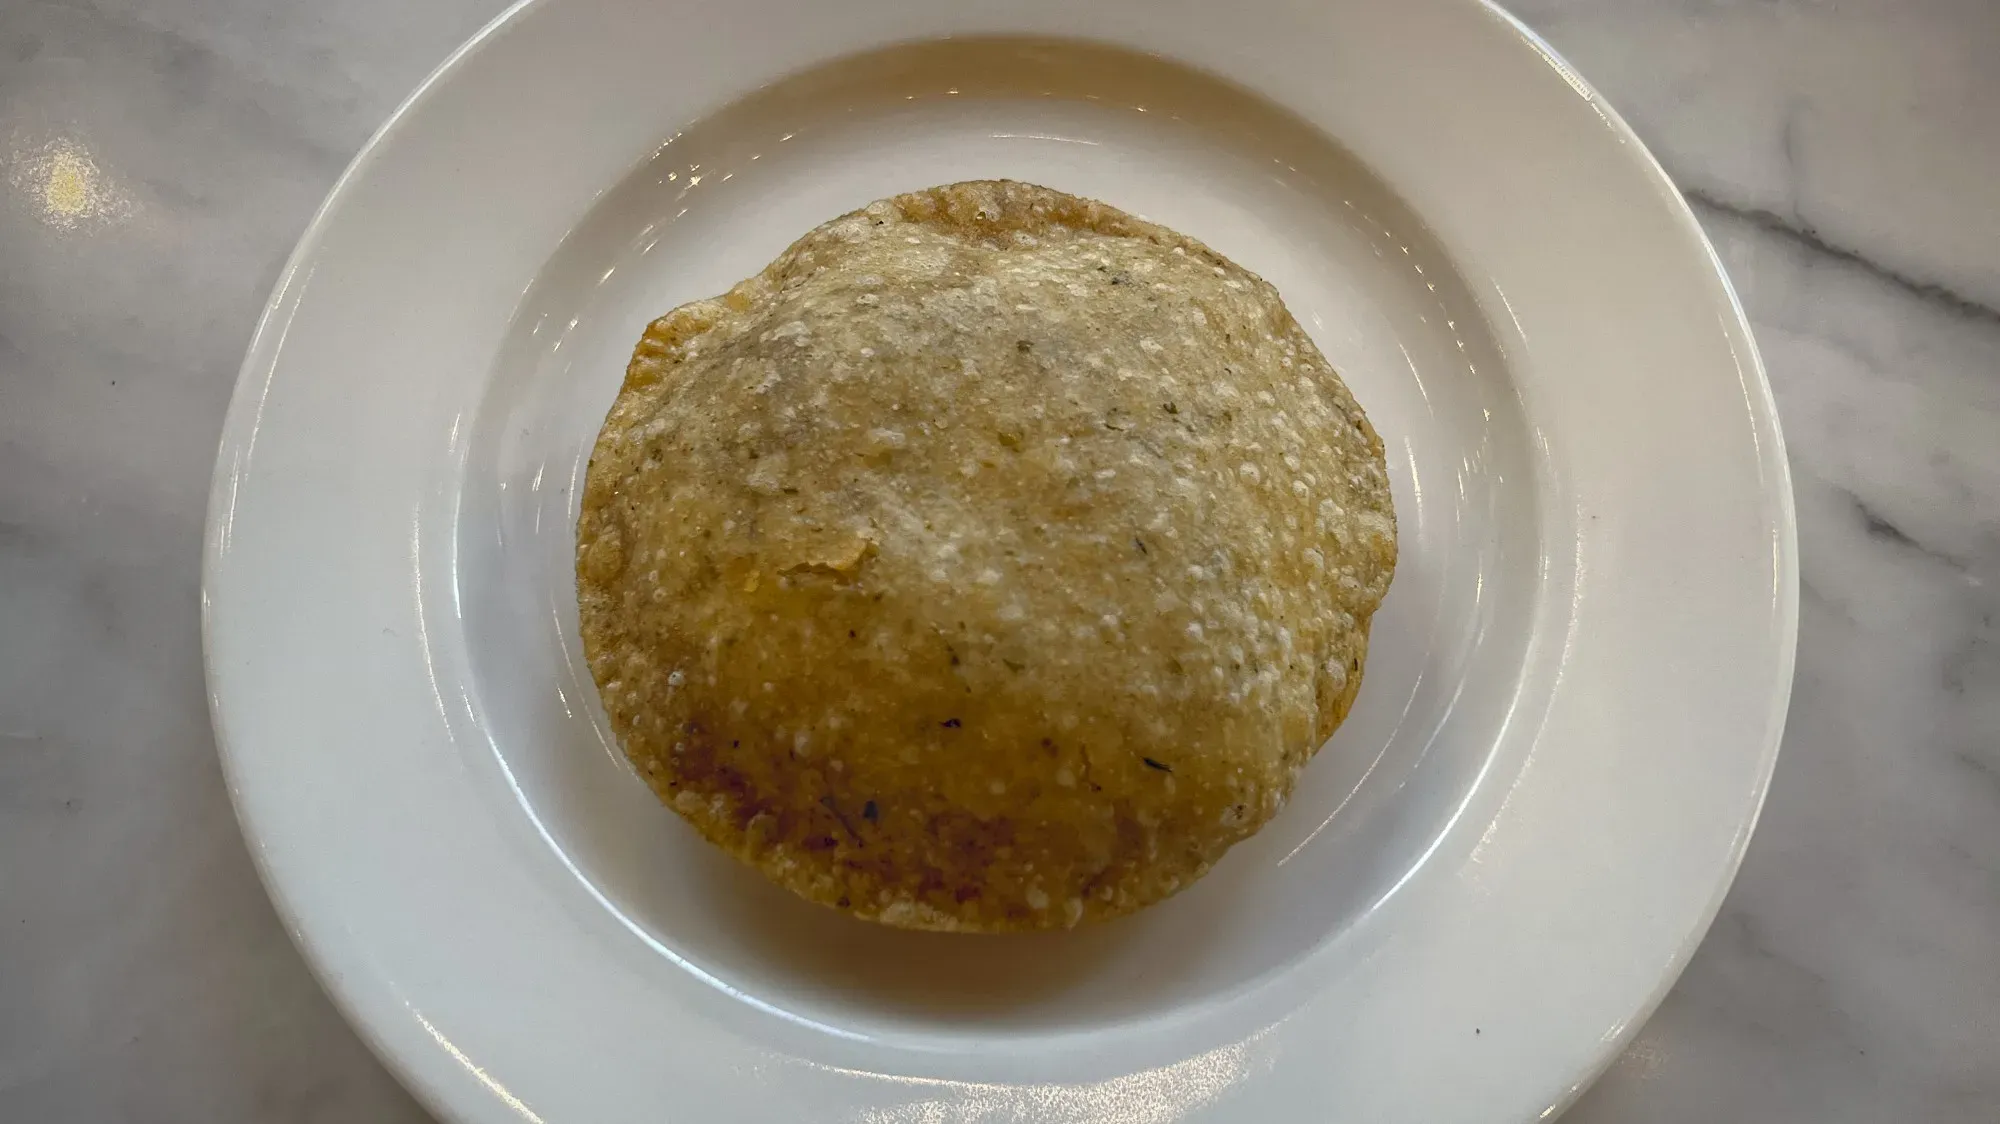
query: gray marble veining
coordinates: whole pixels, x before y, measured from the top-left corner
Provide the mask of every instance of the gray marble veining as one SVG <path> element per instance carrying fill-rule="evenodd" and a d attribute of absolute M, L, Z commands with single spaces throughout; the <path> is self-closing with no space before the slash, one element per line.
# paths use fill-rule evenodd
<path fill-rule="evenodd" d="M 499 8 L 498 0 L 17 0 L 0 6 L 0 1121 L 424 1121 L 425 1117 L 346 1027 L 306 971 L 262 893 L 228 807 L 207 726 L 198 652 L 197 556 L 213 442 L 248 332 L 290 244 L 352 151 L 434 62 Z M 1981 1122 L 2000 1120 L 2000 68 L 2000 5 L 1982 0 L 1525 0 L 1515 6 L 1625 113 L 1695 203 L 1752 316 L 1778 397 L 1797 482 L 1804 595 L 1798 677 L 1786 746 L 1762 825 L 1715 929 L 1655 1018 L 1569 1118 L 1580 1121 Z"/>

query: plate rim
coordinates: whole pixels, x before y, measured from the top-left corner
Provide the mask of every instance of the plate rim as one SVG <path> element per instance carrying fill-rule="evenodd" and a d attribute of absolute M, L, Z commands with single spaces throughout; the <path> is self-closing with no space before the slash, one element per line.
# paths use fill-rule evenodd
<path fill-rule="evenodd" d="M 1779 690 L 1774 694 L 1768 740 L 1758 761 L 1755 795 L 1708 904 L 1665 967 L 1655 987 L 1616 1034 L 1607 1038 L 1592 1065 L 1544 1117 L 1560 1117 L 1609 1070 L 1664 1002 L 1706 938 L 1736 880 L 1764 810 L 1788 722 L 1791 697 L 1795 686 L 1800 589 L 1796 502 L 1782 422 L 1765 362 L 1740 295 L 1722 260 L 1683 191 L 1625 118 L 1549 41 L 1496 0 L 1471 0 L 1505 23 L 1525 43 L 1576 88 L 1608 122 L 1658 187 L 1663 188 L 1675 224 L 1695 240 L 1730 309 L 1728 329 L 1743 349 L 1744 361 L 1755 377 L 1746 388 L 1754 393 L 1753 411 L 1769 426 L 1772 441 L 1762 458 L 1772 474 L 1771 489 L 1779 503 L 1778 556 L 1781 627 Z"/>
<path fill-rule="evenodd" d="M 463 66 L 524 17 L 557 0 L 515 0 L 440 61 L 373 131 L 315 209 L 278 275 L 249 340 L 226 410 L 205 514 L 200 589 L 204 676 L 211 724 L 230 802 L 261 882 L 306 965 L 347 1021 L 375 1055 L 428 1110 L 445 1119 L 475 1119 L 478 1108 L 453 1085 L 428 1072 L 382 1033 L 379 1013 L 366 1008 L 359 986 L 329 969 L 327 953 L 286 877 L 273 866 L 244 793 L 246 750 L 231 738 L 216 651 L 215 601 L 239 481 L 235 470 L 255 444 L 262 402 L 277 374 L 278 356 L 271 334 L 282 329 L 303 299 L 301 271 L 319 251 L 333 217 L 399 130 Z M 1758 458 L 1769 475 L 1766 490 L 1776 505 L 1775 550 L 1778 665 L 1767 736 L 1755 763 L 1755 790 L 1707 906 L 1659 973 L 1656 987 L 1616 1033 L 1605 1037 L 1590 1066 L 1544 1116 L 1566 1110 L 1611 1065 L 1667 996 L 1707 934 L 1736 878 L 1767 799 L 1787 720 L 1795 673 L 1799 607 L 1799 579 L 1796 504 L 1779 412 L 1749 318 L 1719 255 L 1678 186 L 1621 115 L 1539 34 L 1493 0 L 1454 0 L 1494 18 L 1566 80 L 1600 114 L 1655 187 L 1680 235 L 1692 238 L 1728 309 L 1723 328 L 1751 377 L 1743 384 L 1753 421 L 1766 428 L 1771 439 Z M 466 1069 L 510 1112 L 530 1121 L 541 1119 L 433 1029 L 440 1050 Z"/>

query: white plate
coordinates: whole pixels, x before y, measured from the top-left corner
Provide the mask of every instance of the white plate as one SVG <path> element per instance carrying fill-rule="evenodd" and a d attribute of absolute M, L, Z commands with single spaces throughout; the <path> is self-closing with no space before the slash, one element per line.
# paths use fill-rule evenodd
<path fill-rule="evenodd" d="M 251 346 L 224 433 L 211 512 L 203 598 L 214 718 L 237 809 L 274 898 L 330 991 L 385 1060 L 441 1115 L 467 1121 L 1480 1121 L 1529 1119 L 1567 1103 L 1660 998 L 1706 927 L 1743 851 L 1772 768 L 1790 680 L 1797 598 L 1789 485 L 1770 397 L 1739 309 L 1690 213 L 1633 135 L 1562 62 L 1499 11 L 1465 0 L 940 4 L 923 0 L 538 0 L 511 11 L 452 58 L 365 148 L 302 239 Z M 1404 549 L 1358 706 L 1281 818 L 1188 893 L 1125 922 L 1063 935 L 973 939 L 882 931 L 796 901 L 701 844 L 627 772 L 578 658 L 570 558 L 578 474 L 633 341 L 648 317 L 749 275 L 816 222 L 895 191 L 984 175 L 1021 178 L 1106 200 L 1194 235 L 1272 280 L 1349 382 L 1389 443 Z"/>

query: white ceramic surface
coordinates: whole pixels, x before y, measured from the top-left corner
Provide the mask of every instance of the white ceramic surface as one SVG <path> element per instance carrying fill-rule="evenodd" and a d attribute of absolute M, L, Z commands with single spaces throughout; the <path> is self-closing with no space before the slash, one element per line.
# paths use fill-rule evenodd
<path fill-rule="evenodd" d="M 455 57 L 364 151 L 300 245 L 251 348 L 217 465 L 204 593 L 214 717 L 239 810 L 279 907 L 350 1017 L 431 1106 L 461 1119 L 651 1119 L 673 1104 L 701 1119 L 1513 1119 L 1565 1104 L 1665 990 L 1712 915 L 1755 820 L 1784 714 L 1796 607 L 1789 486 L 1766 387 L 1734 301 L 1678 196 L 1629 133 L 1569 70 L 1497 12 L 1459 0 L 1220 13 L 1200 4 L 982 7 L 649 4 L 631 0 L 541 0 L 516 10 Z M 704 849 L 623 770 L 576 659 L 568 559 L 576 472 L 638 329 L 650 315 L 751 273 L 799 231 L 870 198 L 929 183 L 1003 173 L 1102 198 L 1197 235 L 1274 281 L 1389 439 L 1406 550 L 1356 714 L 1317 761 L 1288 813 L 1188 894 L 1125 923 L 1063 936 L 971 942 L 870 930 L 794 902 Z M 1091 39 L 1120 48 L 963 37 L 1000 34 Z"/>

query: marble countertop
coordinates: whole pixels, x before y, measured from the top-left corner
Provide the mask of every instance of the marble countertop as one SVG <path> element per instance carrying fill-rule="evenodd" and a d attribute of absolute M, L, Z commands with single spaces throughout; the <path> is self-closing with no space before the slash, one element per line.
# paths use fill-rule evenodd
<path fill-rule="evenodd" d="M 259 886 L 224 793 L 205 711 L 198 631 L 198 556 L 211 457 L 243 346 L 282 261 L 319 199 L 374 126 L 446 52 L 501 8 L 501 0 L 15 0 L 0 7 L 0 1120 L 54 1122 L 421 1121 L 427 1118 L 348 1030 L 306 971 Z M 1656 1017 L 1568 1118 L 1581 1122 L 1981 1122 L 2000 1120 L 2000 67 L 2000 4 L 1979 0 L 1525 0 L 1515 6 L 1622 110 L 1694 202 L 1752 316 L 1783 416 L 1797 487 L 1803 594 L 1797 681 L 1785 748 L 1761 826 L 1712 933 Z"/>

